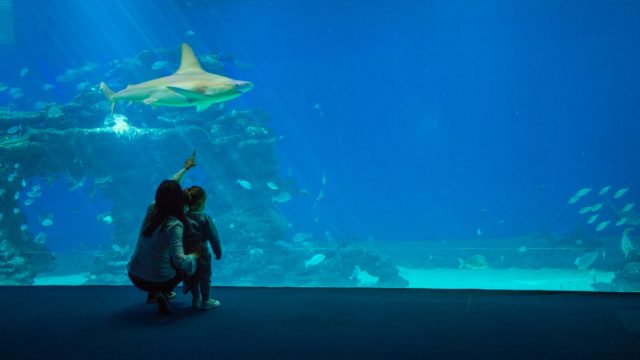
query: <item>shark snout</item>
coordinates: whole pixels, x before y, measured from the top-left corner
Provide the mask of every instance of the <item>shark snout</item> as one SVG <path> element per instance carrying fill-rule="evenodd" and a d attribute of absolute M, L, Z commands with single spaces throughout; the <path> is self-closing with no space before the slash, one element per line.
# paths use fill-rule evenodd
<path fill-rule="evenodd" d="M 248 92 L 249 91 L 253 88 L 253 84 L 250 82 L 246 81 L 234 80 L 234 85 L 236 90 L 242 93 Z"/>

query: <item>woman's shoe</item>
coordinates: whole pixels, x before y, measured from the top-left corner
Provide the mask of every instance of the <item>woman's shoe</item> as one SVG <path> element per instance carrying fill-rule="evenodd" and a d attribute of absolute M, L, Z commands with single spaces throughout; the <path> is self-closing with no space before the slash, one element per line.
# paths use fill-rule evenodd
<path fill-rule="evenodd" d="M 149 292 L 146 300 L 146 304 L 152 304 L 156 302 L 157 297 L 155 293 L 153 293 Z"/>
<path fill-rule="evenodd" d="M 220 306 L 221 305 L 220 301 L 214 299 L 210 299 L 204 302 L 203 302 L 200 308 L 203 310 L 208 310 L 216 308 Z"/>
<path fill-rule="evenodd" d="M 169 314 L 171 313 L 171 309 L 167 298 L 164 293 L 159 293 L 156 298 L 156 301 L 158 305 L 158 314 Z"/>

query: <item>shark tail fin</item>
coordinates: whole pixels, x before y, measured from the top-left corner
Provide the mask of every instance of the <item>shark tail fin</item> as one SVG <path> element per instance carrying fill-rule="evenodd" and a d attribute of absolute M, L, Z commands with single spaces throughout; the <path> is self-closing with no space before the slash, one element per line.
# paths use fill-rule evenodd
<path fill-rule="evenodd" d="M 112 107 L 111 111 L 113 115 L 113 113 L 115 108 L 115 101 L 113 98 L 115 94 L 104 82 L 101 82 L 99 87 L 110 102 L 112 102 Z"/>

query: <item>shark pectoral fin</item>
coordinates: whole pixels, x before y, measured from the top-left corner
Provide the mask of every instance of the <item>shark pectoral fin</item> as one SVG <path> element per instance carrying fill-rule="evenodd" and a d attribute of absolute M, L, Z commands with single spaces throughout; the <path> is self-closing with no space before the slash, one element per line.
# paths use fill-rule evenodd
<path fill-rule="evenodd" d="M 196 105 L 196 108 L 197 112 L 201 112 L 206 110 L 207 109 L 212 105 L 215 103 L 213 102 L 201 102 Z"/>
<path fill-rule="evenodd" d="M 180 95 L 184 96 L 190 102 L 204 102 L 210 100 L 210 97 L 205 94 L 177 87 L 169 86 L 167 86 L 168 89 L 177 93 Z"/>
<path fill-rule="evenodd" d="M 156 98 L 148 97 L 150 98 L 148 98 L 142 101 L 145 103 L 143 104 L 150 105 L 156 102 L 157 101 L 159 100 Z"/>

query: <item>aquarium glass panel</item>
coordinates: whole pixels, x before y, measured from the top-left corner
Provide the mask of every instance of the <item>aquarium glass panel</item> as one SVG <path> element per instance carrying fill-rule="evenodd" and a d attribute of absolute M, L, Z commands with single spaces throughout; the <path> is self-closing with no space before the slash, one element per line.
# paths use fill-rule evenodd
<path fill-rule="evenodd" d="M 640 290 L 640 177 L 638 166 L 640 143 L 640 2 L 634 1 L 436 1 L 117 0 L 1 1 L 0 13 L 0 285 L 131 285 L 129 273 L 153 280 L 173 275 L 193 253 L 199 254 L 198 267 L 217 286 L 372 287 L 457 289 L 556 290 L 632 292 Z"/>

